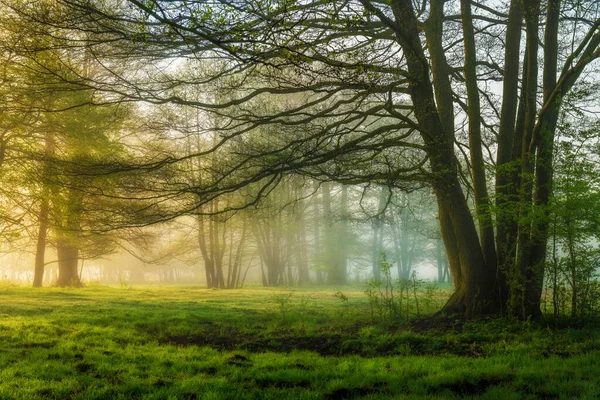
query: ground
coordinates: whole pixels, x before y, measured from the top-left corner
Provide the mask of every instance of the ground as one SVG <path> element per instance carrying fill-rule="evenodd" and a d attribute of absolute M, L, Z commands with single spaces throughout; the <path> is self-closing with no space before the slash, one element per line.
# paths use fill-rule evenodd
<path fill-rule="evenodd" d="M 211 290 L 189 286 L 163 287 L 110 287 L 94 285 L 79 289 L 33 289 L 3 284 L 0 288 L 0 399 L 136 399 L 438 399 L 461 398 L 508 399 L 599 398 L 600 328 L 592 323 L 575 329 L 566 324 L 559 328 L 550 323 L 510 322 L 494 319 L 471 321 L 425 316 L 441 306 L 449 290 L 422 290 L 419 295 L 419 316 L 413 296 L 408 308 L 410 320 L 406 318 L 406 309 L 394 317 L 373 313 L 363 287 L 341 288 Z"/>

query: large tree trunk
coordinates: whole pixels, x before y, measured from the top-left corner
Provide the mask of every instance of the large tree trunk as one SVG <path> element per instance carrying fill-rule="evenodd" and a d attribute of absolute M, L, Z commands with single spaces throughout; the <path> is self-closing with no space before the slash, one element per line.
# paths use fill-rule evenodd
<path fill-rule="evenodd" d="M 543 217 L 534 219 L 531 234 L 531 246 L 529 263 L 531 271 L 527 278 L 525 288 L 525 315 L 541 316 L 541 297 L 543 289 L 544 270 L 547 247 L 549 220 L 549 214 L 548 205 L 552 188 L 553 173 L 552 169 L 553 155 L 553 146 L 560 105 L 559 101 L 553 101 L 552 96 L 557 83 L 558 28 L 559 22 L 560 0 L 549 0 L 548 4 L 544 44 L 544 62 L 543 83 L 545 112 L 541 113 L 532 140 L 532 146 L 537 147 L 537 154 L 535 170 L 536 178 L 535 190 L 533 202 L 536 210 Z"/>
<path fill-rule="evenodd" d="M 496 278 L 496 265 L 487 265 L 469 208 L 458 179 L 458 163 L 454 155 L 453 126 L 451 132 L 448 124 L 442 123 L 436 104 L 432 84 L 429 78 L 429 65 L 420 42 L 418 24 L 411 0 L 392 0 L 392 8 L 396 21 L 402 21 L 396 25 L 398 41 L 404 51 L 406 57 L 408 70 L 411 76 L 410 94 L 417 120 L 424 130 L 422 136 L 425 143 L 425 150 L 430 158 L 431 169 L 436 174 L 432 179 L 432 185 L 437 198 L 443 237 L 455 279 L 455 292 L 442 311 L 447 313 L 478 314 L 497 313 L 501 312 L 502 306 L 494 289 Z M 458 256 L 457 260 L 450 257 Z"/>
<path fill-rule="evenodd" d="M 485 262 L 484 256 L 479 245 L 479 239 L 468 205 L 457 181 L 449 187 L 445 185 L 435 188 L 440 215 L 444 215 L 445 223 L 451 225 L 443 229 L 447 231 L 451 229 L 452 233 L 443 237 L 447 253 L 457 250 L 458 260 L 454 260 L 454 265 L 450 263 L 455 287 L 455 292 L 443 309 L 444 313 L 453 314 L 457 313 L 467 315 L 490 314 L 497 314 L 501 312 L 502 306 L 496 284 L 496 273 L 495 266 L 488 266 Z"/>
<path fill-rule="evenodd" d="M 58 280 L 57 280 L 56 285 L 60 287 L 80 287 L 81 285 L 80 279 L 78 273 L 79 249 L 75 246 L 71 244 L 69 240 L 65 239 L 59 239 L 57 243 L 58 266 L 59 272 Z"/>
<path fill-rule="evenodd" d="M 532 238 L 532 222 L 533 214 L 532 199 L 535 159 L 535 147 L 533 143 L 533 134 L 537 113 L 537 92 L 539 35 L 538 31 L 539 19 L 539 9 L 540 5 L 538 0 L 528 0 L 524 2 L 526 29 L 526 71 L 523 86 L 525 105 L 525 113 L 521 159 L 520 211 L 519 217 L 517 267 L 508 273 L 511 284 L 509 286 L 508 310 L 510 314 L 524 319 L 530 316 L 538 317 L 540 310 L 535 311 L 526 305 L 526 289 L 527 281 L 537 267 L 531 264 Z"/>
<path fill-rule="evenodd" d="M 518 203 L 517 192 L 518 166 L 515 161 L 516 154 L 512 151 L 515 140 L 515 124 L 517 119 L 518 89 L 521 31 L 521 26 L 523 18 L 523 5 L 522 0 L 511 0 L 507 24 L 504 70 L 503 92 L 498 140 L 496 186 L 496 220 L 497 228 L 496 245 L 498 258 L 500 285 L 503 300 L 505 301 L 508 295 L 508 289 L 504 274 L 514 262 L 516 247 L 516 211 L 514 205 Z"/>
<path fill-rule="evenodd" d="M 81 282 L 78 273 L 79 249 L 79 237 L 78 232 L 80 228 L 80 223 L 83 211 L 82 207 L 83 199 L 83 195 L 73 190 L 69 190 L 66 197 L 66 202 L 70 207 L 62 216 L 61 226 L 58 231 L 57 248 L 57 252 L 59 268 L 59 276 L 56 284 L 59 286 L 66 286 L 81 287 Z"/>

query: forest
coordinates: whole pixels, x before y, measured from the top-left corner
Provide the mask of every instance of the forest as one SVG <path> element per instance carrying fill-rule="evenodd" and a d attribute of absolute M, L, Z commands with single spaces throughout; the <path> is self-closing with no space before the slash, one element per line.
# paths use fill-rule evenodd
<path fill-rule="evenodd" d="M 296 399 L 479 398 L 494 399 L 597 398 L 600 387 L 594 374 L 600 338 L 600 2 L 587 0 L 0 0 L 0 398 Z"/>

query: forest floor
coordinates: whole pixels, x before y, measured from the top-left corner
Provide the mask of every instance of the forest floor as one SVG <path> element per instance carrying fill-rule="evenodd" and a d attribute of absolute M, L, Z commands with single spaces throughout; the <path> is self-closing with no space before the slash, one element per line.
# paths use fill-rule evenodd
<path fill-rule="evenodd" d="M 592 324 L 577 328 L 561 325 L 488 319 L 473 321 L 416 315 L 416 301 L 408 302 L 410 321 L 405 316 L 380 318 L 375 307 L 374 314 L 362 287 L 339 288 L 210 290 L 189 286 L 110 287 L 95 285 L 80 289 L 43 288 L 38 290 L 0 283 L 0 399 L 329 399 L 440 399 L 463 398 L 500 399 L 594 399 L 600 395 L 600 326 Z M 431 289 L 419 296 L 419 314 L 430 314 L 442 304 L 450 291 Z"/>

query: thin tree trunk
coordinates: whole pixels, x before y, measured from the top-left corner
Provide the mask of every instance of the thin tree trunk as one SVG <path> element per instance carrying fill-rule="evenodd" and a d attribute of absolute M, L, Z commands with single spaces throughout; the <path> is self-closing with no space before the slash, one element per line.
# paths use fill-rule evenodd
<path fill-rule="evenodd" d="M 47 133 L 45 136 L 45 147 L 44 151 L 46 159 L 44 162 L 42 177 L 43 177 L 41 194 L 41 202 L 39 214 L 39 222 L 34 269 L 33 287 L 41 287 L 42 285 L 44 272 L 46 243 L 48 228 L 48 222 L 50 207 L 50 192 L 46 180 L 51 175 L 50 158 L 55 154 L 55 142 L 53 133 Z"/>
<path fill-rule="evenodd" d="M 442 246 L 443 246 L 441 238 L 437 240 L 436 247 L 437 264 L 438 280 L 437 278 L 438 283 L 445 283 L 444 268 L 444 257 L 443 250 Z"/>
<path fill-rule="evenodd" d="M 383 250 L 382 246 L 383 240 L 383 223 L 385 211 L 389 194 L 388 187 L 382 186 L 379 194 L 377 215 L 374 217 L 373 224 L 373 237 L 371 249 L 372 255 L 372 267 L 373 279 L 376 281 L 381 281 L 381 266 L 382 256 L 381 254 Z"/>
<path fill-rule="evenodd" d="M 242 228 L 240 239 L 237 244 L 237 250 L 236 248 L 233 264 L 233 270 L 231 274 L 232 275 L 230 280 L 229 287 L 232 288 L 238 288 L 240 283 L 240 279 L 243 257 L 243 252 L 246 240 L 247 232 L 247 224 L 246 219 L 247 218 L 243 217 Z M 233 246 L 233 239 L 231 242 L 231 246 Z"/>
<path fill-rule="evenodd" d="M 321 229 L 322 221 L 320 213 L 320 204 L 318 192 L 319 190 L 319 183 L 316 181 L 314 181 L 314 194 L 312 198 L 313 204 L 313 218 L 314 240 L 314 258 L 316 265 L 316 279 L 319 284 L 323 283 L 322 264 L 322 258 L 323 246 L 321 240 Z"/>
<path fill-rule="evenodd" d="M 327 282 L 330 284 L 335 284 L 336 274 L 336 266 L 337 256 L 334 224 L 332 212 L 331 187 L 330 182 L 323 182 L 321 186 L 322 190 L 323 216 L 323 220 L 325 224 L 325 228 L 324 232 L 325 238 L 325 246 L 323 259 L 327 272 Z"/>
<path fill-rule="evenodd" d="M 404 230 L 405 228 L 402 224 L 399 231 L 398 226 L 401 218 L 395 219 L 391 225 L 392 235 L 394 244 L 395 252 L 395 260 L 397 267 L 398 277 L 401 279 L 405 279 L 405 265 L 403 261 L 404 257 L 403 251 L 404 253 L 403 243 L 406 233 Z"/>
<path fill-rule="evenodd" d="M 49 201 L 47 195 L 43 195 L 42 202 L 40 209 L 38 234 L 37 238 L 34 273 L 33 287 L 41 287 L 42 285 L 44 273 L 45 260 L 46 240 L 48 228 L 47 224 L 49 213 Z"/>
<path fill-rule="evenodd" d="M 233 285 L 232 284 L 235 278 L 235 270 L 236 266 L 234 256 L 234 229 L 230 229 L 229 236 L 229 243 L 227 268 L 227 272 L 225 280 L 226 284 L 226 288 L 231 289 Z"/>
<path fill-rule="evenodd" d="M 298 285 L 305 285 L 310 283 L 308 265 L 307 259 L 306 238 L 305 208 L 306 206 L 304 200 L 299 200 L 297 204 L 296 223 L 296 242 L 295 249 L 298 268 Z"/>
<path fill-rule="evenodd" d="M 346 285 L 348 277 L 348 239 L 349 241 L 348 226 L 349 215 L 348 206 L 348 186 L 343 184 L 342 186 L 341 199 L 341 214 L 340 229 L 341 236 L 339 239 L 340 251 L 338 263 L 339 261 L 339 283 Z"/>

